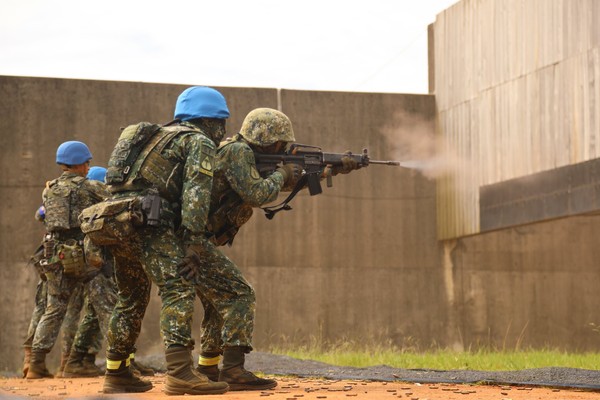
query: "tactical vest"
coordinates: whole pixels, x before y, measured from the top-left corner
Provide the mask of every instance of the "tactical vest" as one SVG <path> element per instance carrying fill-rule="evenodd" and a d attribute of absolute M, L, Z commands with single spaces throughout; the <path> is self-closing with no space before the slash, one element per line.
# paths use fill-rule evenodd
<path fill-rule="evenodd" d="M 121 134 L 108 162 L 106 181 L 112 193 L 128 191 L 142 191 L 153 187 L 157 189 L 161 197 L 172 202 L 179 202 L 180 190 L 179 183 L 174 179 L 169 179 L 183 169 L 182 165 L 166 158 L 162 153 L 164 149 L 178 134 L 196 131 L 184 126 L 164 126 L 142 122 L 138 124 L 127 126 Z"/>
<path fill-rule="evenodd" d="M 45 222 L 47 231 L 51 232 L 67 230 L 79 227 L 78 215 L 81 210 L 73 206 L 73 202 L 80 187 L 86 178 L 78 176 L 72 179 L 56 179 L 48 183 L 44 204 L 46 211 Z"/>

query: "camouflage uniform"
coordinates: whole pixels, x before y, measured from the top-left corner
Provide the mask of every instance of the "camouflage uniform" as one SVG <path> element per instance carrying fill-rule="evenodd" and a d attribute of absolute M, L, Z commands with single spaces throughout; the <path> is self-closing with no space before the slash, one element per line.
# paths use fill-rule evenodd
<path fill-rule="evenodd" d="M 27 337 L 24 343 L 24 347 L 31 347 L 37 326 L 45 310 L 47 302 L 47 285 L 45 280 L 40 279 L 37 285 L 34 308 L 32 314 L 29 326 L 28 328 Z"/>
<path fill-rule="evenodd" d="M 241 346 L 252 349 L 251 343 L 254 324 L 255 294 L 253 289 L 243 276 L 238 267 L 211 242 L 206 242 L 201 267 L 198 271 L 199 276 L 196 282 L 196 291 L 204 307 L 205 314 L 202 322 L 201 343 L 201 351 L 208 353 L 220 353 L 224 347 Z M 277 172 L 264 179 L 258 174 L 252 148 L 237 134 L 233 139 L 226 142 L 220 146 L 215 159 L 215 171 L 211 201 L 211 215 L 209 228 L 228 224 L 222 221 L 215 221 L 212 215 L 226 196 L 238 199 L 234 214 L 238 214 L 244 218 L 248 218 L 252 207 L 257 207 L 276 199 L 284 184 L 283 176 Z"/>
<path fill-rule="evenodd" d="M 103 334 L 101 330 L 99 320 L 93 307 L 90 307 L 88 299 L 84 304 L 85 314 L 83 315 L 78 323 L 78 329 L 76 329 L 72 344 L 71 350 L 84 353 L 96 354 L 100 352 L 103 338 L 106 337 L 106 330 Z M 106 321 L 106 328 L 108 325 L 108 321 Z M 117 296 L 114 292 L 112 296 Z"/>
<path fill-rule="evenodd" d="M 108 352 L 123 357 L 132 353 L 141 328 L 142 321 L 150 296 L 151 280 L 158 286 L 162 302 L 160 317 L 161 332 L 166 349 L 173 345 L 192 346 L 191 330 L 194 296 L 194 288 L 181 278 L 177 270 L 177 264 L 185 255 L 184 245 L 202 244 L 207 241 L 203 233 L 209 206 L 213 172 L 212 167 L 216 145 L 200 128 L 192 123 L 183 122 L 178 125 L 161 128 L 155 135 L 162 138 L 172 135 L 171 139 L 166 139 L 159 154 L 154 150 L 141 154 L 136 162 L 142 163 L 145 158 L 167 160 L 169 167 L 151 169 L 154 164 L 150 162 L 139 167 L 139 174 L 147 176 L 146 184 L 128 191 L 126 186 L 108 184 L 116 199 L 147 195 L 154 186 L 161 198 L 161 221 L 159 226 L 144 226 L 137 229 L 137 237 L 110 248 L 115 260 L 115 273 L 119 290 L 117 303 L 113 312 L 108 333 Z M 165 184 L 148 182 L 152 175 Z"/>
<path fill-rule="evenodd" d="M 72 350 L 78 353 L 83 353 L 98 354 L 101 348 L 103 338 L 107 337 L 108 328 L 117 297 L 116 288 L 116 284 L 114 279 L 112 258 L 109 253 L 105 251 L 104 256 L 105 262 L 99 274 L 97 275 L 85 285 L 85 295 L 86 299 L 85 306 L 86 311 L 80 322 L 78 322 L 78 328 L 74 336 Z"/>
<path fill-rule="evenodd" d="M 32 352 L 50 352 L 58 336 L 59 331 L 66 314 L 69 302 L 73 294 L 81 283 L 79 279 L 64 276 L 62 266 L 46 272 L 48 289 L 47 307 L 36 328 L 32 345 Z M 52 232 L 58 242 L 63 242 L 69 239 L 73 239 L 79 241 L 83 241 L 83 234 L 79 228 L 79 223 L 77 217 L 82 210 L 108 197 L 109 194 L 102 183 L 95 181 L 90 181 L 71 172 L 64 172 L 59 178 L 49 183 L 43 194 L 43 199 L 47 217 L 65 210 L 55 210 L 53 199 L 50 195 L 51 187 L 58 184 L 59 188 L 75 187 L 71 195 L 68 219 L 70 227 L 69 229 Z"/>
<path fill-rule="evenodd" d="M 61 335 L 62 344 L 61 348 L 62 354 L 69 354 L 77 331 L 80 324 L 81 316 L 81 311 L 83 308 L 85 300 L 84 295 L 83 283 L 76 286 L 75 291 L 72 293 L 62 325 L 62 337 Z"/>
<path fill-rule="evenodd" d="M 61 364 L 60 371 L 61 373 L 68 358 L 76 334 L 80 323 L 81 311 L 84 305 L 83 284 L 79 284 L 76 288 L 69 301 L 66 314 L 63 321 L 62 328 Z M 30 264 L 33 263 L 41 278 L 37 286 L 34 308 L 28 329 L 27 337 L 23 345 L 26 353 L 23 371 L 25 377 L 27 373 L 30 354 L 31 349 L 35 332 L 39 322 L 45 311 L 47 303 L 47 284 L 45 274 L 41 273 L 39 263 L 42 257 L 40 249 L 31 259 Z M 94 320 L 95 324 L 85 324 L 83 328 L 83 335 L 87 338 L 82 345 L 91 352 L 96 353 L 100 351 L 101 344 L 100 331 L 97 319 L 94 315 L 89 315 L 86 313 L 83 318 Z M 40 215 L 39 208 L 36 214 L 36 219 L 42 222 L 44 221 L 44 216 Z"/>
<path fill-rule="evenodd" d="M 117 297 L 115 283 L 111 276 L 100 273 L 85 285 L 86 305 L 86 313 L 81 321 L 73 342 L 73 350 L 80 353 L 97 353 L 101 345 L 101 339 L 107 336 L 108 328 Z"/>
<path fill-rule="evenodd" d="M 79 283 L 76 287 L 68 303 L 66 313 L 61 328 L 62 332 L 61 341 L 61 369 L 63 368 L 67 360 L 73 344 L 78 328 L 84 301 L 83 290 L 83 285 Z M 47 305 L 47 284 L 45 280 L 39 280 L 37 289 L 34 309 L 28 330 L 28 335 L 24 345 L 25 348 L 31 348 L 36 330 L 40 320 L 44 313 Z M 89 335 L 95 335 L 95 329 L 98 333 L 100 329 L 91 325 Z"/>

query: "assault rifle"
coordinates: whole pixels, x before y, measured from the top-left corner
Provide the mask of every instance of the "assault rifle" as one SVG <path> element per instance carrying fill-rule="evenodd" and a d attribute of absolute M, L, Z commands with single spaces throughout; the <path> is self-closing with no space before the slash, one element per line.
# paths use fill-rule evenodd
<path fill-rule="evenodd" d="M 288 197 L 281 203 L 277 205 L 263 208 L 268 219 L 272 219 L 276 213 L 282 210 L 290 210 L 291 208 L 288 204 L 299 191 L 307 186 L 311 196 L 322 193 L 322 189 L 320 181 L 327 167 L 343 167 L 343 158 L 348 157 L 354 160 L 358 164 L 359 168 L 365 167 L 371 164 L 377 164 L 393 166 L 400 166 L 400 162 L 396 161 L 388 161 L 374 160 L 370 159 L 367 148 L 363 149 L 362 154 L 344 153 L 331 153 L 323 152 L 320 147 L 293 143 L 284 154 L 267 154 L 255 152 L 254 154 L 258 171 L 263 177 L 275 171 L 280 164 L 294 163 L 299 165 L 304 169 L 304 173 Z M 326 175 L 328 187 L 332 187 L 331 172 Z"/>

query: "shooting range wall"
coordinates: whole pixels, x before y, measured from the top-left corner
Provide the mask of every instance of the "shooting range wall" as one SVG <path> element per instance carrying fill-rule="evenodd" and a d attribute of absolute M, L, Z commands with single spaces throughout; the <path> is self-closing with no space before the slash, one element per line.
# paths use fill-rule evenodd
<path fill-rule="evenodd" d="M 432 45 L 430 72 L 431 91 L 435 94 L 439 117 L 439 129 L 446 142 L 446 155 L 452 155 L 455 164 L 451 166 L 457 173 L 440 180 L 438 187 L 438 236 L 442 239 L 455 238 L 509 225 L 500 221 L 487 220 L 481 227 L 480 187 L 579 163 L 600 157 L 600 2 L 593 0 L 564 1 L 560 0 L 464 0 L 439 14 L 429 31 Z M 556 195 L 556 204 L 550 196 L 543 199 L 547 209 L 538 214 L 540 220 L 575 214 L 562 195 Z M 504 207 L 505 221 L 530 223 L 531 213 Z M 552 179 L 563 182 L 562 187 L 552 186 L 547 190 L 568 195 L 569 183 L 562 174 Z M 519 195 L 505 200 L 518 206 Z M 493 203 L 486 203 L 481 206 L 488 211 Z M 515 188 L 508 185 L 505 190 L 514 192 Z M 597 178 L 587 183 L 595 185 Z"/>
<path fill-rule="evenodd" d="M 409 170 L 384 166 L 370 166 L 346 176 L 334 177 L 332 188 L 323 187 L 324 193 L 313 198 L 302 192 L 293 202 L 293 210 L 279 214 L 270 222 L 258 211 L 226 252 L 236 261 L 256 290 L 258 298 L 255 343 L 257 349 L 266 350 L 269 345 L 308 343 L 313 340 L 332 342 L 347 340 L 403 343 L 404 339 L 428 343 L 444 336 L 448 313 L 438 291 L 442 284 L 439 263 L 439 246 L 435 236 L 435 183 Z M 88 144 L 94 156 L 92 165 L 105 165 L 123 126 L 140 121 L 166 122 L 170 120 L 177 96 L 187 86 L 143 83 L 13 77 L 1 76 L 0 81 L 0 130 L 2 138 L 0 184 L 0 319 L 0 371 L 16 372 L 21 367 L 22 347 L 33 306 L 37 275 L 26 263 L 42 238 L 44 227 L 32 217 L 40 204 L 45 182 L 61 174 L 54 158 L 57 146 L 65 140 L 80 140 Z M 431 122 L 435 116 L 434 96 L 424 95 L 340 93 L 244 88 L 219 88 L 227 99 L 232 115 L 228 123 L 229 135 L 237 132 L 246 114 L 255 107 L 280 107 L 292 119 L 297 141 L 321 146 L 328 151 L 360 151 L 366 146 L 374 158 L 391 159 L 394 141 L 406 130 L 397 111 Z M 162 352 L 158 321 L 159 299 L 154 290 L 138 344 L 138 356 Z M 194 329 L 195 338 L 199 337 L 201 307 L 198 301 Z M 50 358 L 51 367 L 57 366 L 60 347 L 57 343 Z"/>
<path fill-rule="evenodd" d="M 441 13 L 429 28 L 430 48 L 430 93 L 435 94 L 438 113 L 438 130 L 445 145 L 441 158 L 455 162 L 447 165 L 447 175 L 437 182 L 438 238 L 442 240 L 446 285 L 454 287 L 450 308 L 454 314 L 450 317 L 449 340 L 455 336 L 457 348 L 490 347 L 511 350 L 521 348 L 564 348 L 572 351 L 599 350 L 600 340 L 596 327 L 600 320 L 600 300 L 596 289 L 600 281 L 597 265 L 600 257 L 597 241 L 600 176 L 597 172 L 600 156 L 600 2 L 593 0 L 563 1 L 559 0 L 463 0 Z"/>

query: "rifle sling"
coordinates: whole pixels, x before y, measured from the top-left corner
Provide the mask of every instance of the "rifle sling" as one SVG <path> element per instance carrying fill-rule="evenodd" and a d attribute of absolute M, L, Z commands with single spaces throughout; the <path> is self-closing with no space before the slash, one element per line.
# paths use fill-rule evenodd
<path fill-rule="evenodd" d="M 287 197 L 284 201 L 276 205 L 268 207 L 264 207 L 260 208 L 265 212 L 266 219 L 272 220 L 276 213 L 283 210 L 291 210 L 292 208 L 288 204 L 307 183 L 308 179 L 308 174 L 305 174 L 299 179 L 291 193 Z"/>

